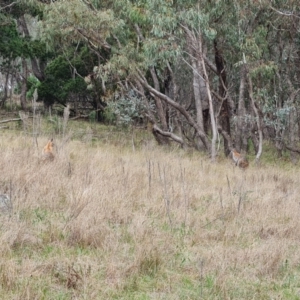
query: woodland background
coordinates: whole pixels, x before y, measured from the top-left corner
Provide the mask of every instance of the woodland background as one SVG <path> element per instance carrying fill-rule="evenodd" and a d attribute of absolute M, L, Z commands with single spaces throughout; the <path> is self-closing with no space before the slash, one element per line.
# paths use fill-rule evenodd
<path fill-rule="evenodd" d="M 192 1 L 188 0 L 170 1 L 147 0 L 131 1 L 70 0 L 66 1 L 0 0 L 0 258 L 0 299 L 138 299 L 179 299 L 300 299 L 299 205 L 300 183 L 298 160 L 299 147 L 299 83 L 300 60 L 299 19 L 299 1 Z M 245 171 L 238 168 L 226 157 L 231 147 L 247 153 L 251 165 Z M 49 137 L 54 137 L 54 160 L 48 163 L 42 160 L 42 150 Z"/>
<path fill-rule="evenodd" d="M 88 0 L 49 1 L 28 0 L 24 1 L 0 0 L 0 53 L 1 91 L 0 106 L 8 108 L 12 94 L 19 94 L 21 110 L 31 112 L 36 109 L 36 101 L 44 103 L 44 113 L 57 104 L 63 107 L 69 104 L 72 117 L 83 117 L 112 124 L 131 125 L 148 125 L 159 144 L 169 144 L 173 141 L 185 148 L 191 147 L 209 154 L 214 161 L 221 148 L 227 156 L 232 146 L 244 152 L 252 150 L 258 161 L 263 151 L 263 140 L 271 141 L 281 157 L 283 150 L 288 150 L 293 163 L 297 161 L 299 134 L 299 100 L 300 44 L 299 33 L 300 13 L 295 0 L 283 1 L 179 1 L 144 0 L 138 1 L 110 1 Z"/>

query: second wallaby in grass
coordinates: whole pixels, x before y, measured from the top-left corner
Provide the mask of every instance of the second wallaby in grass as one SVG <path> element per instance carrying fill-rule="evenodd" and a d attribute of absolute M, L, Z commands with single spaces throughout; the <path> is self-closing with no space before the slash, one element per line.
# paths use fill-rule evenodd
<path fill-rule="evenodd" d="M 232 149 L 231 152 L 233 161 L 234 161 L 236 166 L 238 166 L 242 169 L 246 169 L 249 165 L 249 163 L 247 159 L 235 149 Z"/>

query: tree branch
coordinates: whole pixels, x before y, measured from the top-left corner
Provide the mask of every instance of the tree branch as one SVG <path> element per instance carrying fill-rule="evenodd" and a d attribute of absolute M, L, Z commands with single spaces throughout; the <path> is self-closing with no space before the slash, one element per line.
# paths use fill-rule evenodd
<path fill-rule="evenodd" d="M 15 121 L 19 121 L 22 119 L 18 118 L 13 118 L 15 119 L 4 120 L 0 121 L 0 123 L 6 123 Z"/>
<path fill-rule="evenodd" d="M 184 142 L 182 138 L 178 136 L 171 132 L 164 131 L 157 126 L 157 124 L 153 124 L 153 130 L 157 131 L 160 134 L 166 137 L 169 137 L 170 138 L 181 145 L 182 147 L 184 146 Z"/>
<path fill-rule="evenodd" d="M 278 10 L 271 6 L 270 7 L 271 9 L 277 13 L 281 15 L 290 17 L 291 16 L 295 17 L 300 19 L 300 16 L 297 15 L 292 12 L 282 12 Z"/>
<path fill-rule="evenodd" d="M 148 91 L 167 103 L 173 107 L 177 110 L 185 117 L 188 122 L 197 132 L 204 145 L 207 150 L 211 150 L 210 149 L 209 141 L 204 131 L 202 131 L 192 117 L 185 109 L 185 108 L 167 96 L 168 95 L 163 94 L 155 89 L 151 86 L 150 86 L 145 78 L 142 74 L 138 69 L 138 75 L 136 75 L 139 81 L 144 87 L 148 89 Z"/>
<path fill-rule="evenodd" d="M 5 9 L 14 5 L 18 3 L 16 2 L 12 2 L 12 3 L 0 8 L 0 12 L 1 10 L 5 10 Z"/>

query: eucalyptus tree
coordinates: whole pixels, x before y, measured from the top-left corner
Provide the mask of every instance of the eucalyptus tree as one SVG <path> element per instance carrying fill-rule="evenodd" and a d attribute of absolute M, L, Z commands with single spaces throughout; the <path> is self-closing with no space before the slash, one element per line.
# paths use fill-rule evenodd
<path fill-rule="evenodd" d="M 300 84 L 299 80 L 300 60 L 299 44 L 300 30 L 300 16 L 298 2 L 290 0 L 289 2 L 281 1 L 281 6 L 272 6 L 271 9 L 274 17 L 272 21 L 272 31 L 268 38 L 270 46 L 270 52 L 277 67 L 273 79 L 273 93 L 274 97 L 272 102 L 268 97 L 265 106 L 268 113 L 267 117 L 267 121 L 270 127 L 274 128 L 275 134 L 275 144 L 280 156 L 283 149 L 287 149 L 291 151 L 292 160 L 295 153 L 300 153 L 297 147 L 297 141 L 299 141 L 299 104 L 300 98 L 299 92 Z"/>
<path fill-rule="evenodd" d="M 182 15 L 178 15 L 178 7 L 171 5 L 164 1 L 146 1 L 138 3 L 127 1 L 123 2 L 121 8 L 119 3 L 102 2 L 101 6 L 97 1 L 58 1 L 47 7 L 44 12 L 44 20 L 42 24 L 42 31 L 43 41 L 50 46 L 54 44 L 66 47 L 80 43 L 86 43 L 89 47 L 98 57 L 99 62 L 95 68 L 93 77 L 99 80 L 103 96 L 110 93 L 112 88 L 114 93 L 127 91 L 133 89 L 143 100 L 148 102 L 145 107 L 149 108 L 146 115 L 153 124 L 153 132 L 159 141 L 163 143 L 170 138 L 184 145 L 188 142 L 193 142 L 193 134 L 210 151 L 210 146 L 208 136 L 204 129 L 201 103 L 208 111 L 208 82 L 204 74 L 198 74 L 196 69 L 194 75 L 199 83 L 200 92 L 194 92 L 206 94 L 205 99 L 200 101 L 198 96 L 196 107 L 192 97 L 188 97 L 180 91 L 179 80 L 179 66 L 183 66 L 187 60 L 192 59 L 184 51 L 184 40 L 187 36 L 183 28 L 188 28 L 181 18 L 186 18 Z M 179 136 L 172 128 L 171 121 L 172 117 L 178 128 Z M 155 111 L 151 111 L 151 98 L 153 98 L 156 107 Z M 216 139 L 216 129 L 213 130 L 213 144 Z M 211 98 L 210 113 L 213 117 L 213 107 Z M 200 70 L 206 66 L 200 62 L 199 66 Z M 216 122 L 212 116 L 212 123 Z M 116 83 L 119 88 L 117 92 Z"/>
<path fill-rule="evenodd" d="M 9 1 L 1 1 L 0 4 L 0 60 L 0 70 L 1 74 L 5 77 L 5 82 L 3 88 L 3 93 L 1 97 L 0 102 L 1 108 L 4 104 L 8 96 L 8 84 L 9 78 L 12 82 L 18 70 L 17 58 L 26 55 L 24 49 L 26 49 L 26 42 L 20 36 L 17 30 L 16 25 L 14 21 L 14 16 L 11 12 L 12 8 L 16 3 Z"/>
<path fill-rule="evenodd" d="M 108 92 L 106 84 L 107 79 L 103 76 L 103 81 L 95 80 L 93 69 L 94 66 L 103 66 L 108 60 L 114 50 L 114 42 L 117 42 L 117 37 L 113 34 L 121 28 L 122 23 L 114 18 L 114 13 L 110 10 L 100 10 L 95 3 L 87 1 L 72 0 L 70 1 L 56 1 L 44 6 L 43 15 L 43 19 L 39 23 L 41 39 L 46 45 L 48 49 L 54 49 L 60 55 L 60 59 L 64 60 L 65 71 L 68 72 L 64 75 L 61 71 L 58 78 L 54 75 L 55 71 L 54 63 L 52 63 L 51 70 L 49 64 L 49 72 L 48 82 L 58 87 L 62 86 L 59 82 L 64 80 L 64 88 L 56 90 L 59 94 L 54 95 L 45 82 L 44 89 L 44 99 L 52 100 L 65 102 L 66 98 L 66 93 L 71 93 L 72 86 L 77 87 L 81 87 L 85 80 L 90 88 L 94 88 L 94 93 L 92 96 L 92 103 L 97 112 L 103 110 L 103 100 Z M 72 72 L 72 80 L 67 80 Z M 90 90 L 85 93 L 91 95 Z M 69 65 L 69 73 L 67 66 Z M 80 93 L 83 92 L 81 88 Z M 77 81 L 80 85 L 76 84 Z"/>
<path fill-rule="evenodd" d="M 228 6 L 227 12 L 231 10 L 232 14 L 225 14 L 227 20 L 221 19 L 222 26 L 218 27 L 218 33 L 228 38 L 223 43 L 224 54 L 227 59 L 227 72 L 230 76 L 229 80 L 239 79 L 239 94 L 236 98 L 237 110 L 235 121 L 235 141 L 237 148 L 247 149 L 249 139 L 252 140 L 256 152 L 256 156 L 258 160 L 262 152 L 262 138 L 271 138 L 279 149 L 285 144 L 284 140 L 287 140 L 289 144 L 293 144 L 291 136 L 295 136 L 296 123 L 291 121 L 296 119 L 295 115 L 296 109 L 291 108 L 297 101 L 297 90 L 299 84 L 296 78 L 299 55 L 297 55 L 297 39 L 299 35 L 299 18 L 295 1 L 277 1 L 273 3 L 266 1 L 261 1 L 257 3 L 245 1 L 232 1 Z M 233 87 L 233 96 L 238 86 Z M 238 78 L 236 70 L 240 69 Z"/>
<path fill-rule="evenodd" d="M 209 80 L 204 62 L 202 38 L 209 39 L 213 38 L 214 32 L 207 27 L 207 19 L 204 13 L 200 12 L 198 8 L 193 8 L 193 2 L 182 2 L 178 1 L 176 5 L 172 2 L 160 1 L 141 1 L 137 3 L 133 1 L 127 1 L 126 9 L 120 10 L 120 14 L 136 35 L 136 41 L 133 40 L 131 53 L 138 52 L 130 62 L 131 67 L 125 80 L 130 83 L 130 87 L 135 89 L 145 100 L 147 92 L 154 99 L 156 106 L 156 112 L 147 111 L 147 117 L 153 125 L 153 133 L 172 139 L 184 146 L 188 144 L 197 147 L 203 147 L 212 153 L 212 159 L 215 155 L 215 145 L 217 136 L 212 96 L 209 86 Z M 209 112 L 212 131 L 212 143 L 209 142 L 208 132 L 203 115 L 204 110 Z M 127 53 L 117 53 L 127 57 Z"/>
<path fill-rule="evenodd" d="M 218 7 L 214 7 L 212 14 L 212 21 L 218 33 L 214 43 L 217 45 L 216 54 L 222 52 L 221 63 L 226 59 L 226 66 L 223 64 L 222 76 L 219 77 L 221 81 L 219 90 L 223 92 L 231 105 L 231 114 L 233 118 L 235 130 L 235 134 L 230 136 L 238 150 L 247 150 L 249 137 L 253 141 L 257 155 L 257 160 L 259 160 L 262 150 L 262 140 L 263 142 L 261 114 L 259 114 L 260 108 L 253 89 L 253 72 L 261 59 L 261 48 L 266 45 L 259 44 L 262 39 L 261 25 L 261 21 L 265 15 L 266 5 L 262 3 L 258 4 L 247 1 L 238 1 L 224 2 L 220 1 Z M 261 66 L 261 70 L 257 71 L 260 73 L 264 70 L 264 66 Z M 268 65 L 269 61 L 264 63 Z M 239 80 L 239 84 L 235 83 Z"/>
<path fill-rule="evenodd" d="M 27 22 L 30 20 L 34 22 L 36 16 L 40 16 L 42 13 L 41 7 L 39 2 L 34 0 L 22 1 L 18 0 L 14 1 L 8 0 L 2 0 L 0 3 L 0 28 L 1 32 L 0 39 L 0 55 L 2 59 L 1 64 L 1 73 L 6 73 L 6 78 L 11 77 L 15 77 L 21 87 L 21 105 L 23 109 L 26 109 L 26 97 L 28 66 L 28 59 L 31 63 L 31 70 L 38 79 L 43 80 L 43 73 L 47 55 L 45 46 L 31 36 L 29 30 Z M 5 93 L 2 102 L 3 105 L 6 97 Z"/>
<path fill-rule="evenodd" d="M 227 155 L 234 142 L 238 150 L 248 150 L 249 144 L 253 144 L 258 161 L 262 152 L 263 138 L 273 138 L 283 144 L 284 139 L 295 142 L 295 130 L 288 135 L 287 128 L 295 129 L 297 124 L 298 79 L 299 74 L 297 45 L 299 38 L 299 20 L 295 0 L 273 2 L 265 1 L 254 2 L 244 1 L 165 1 L 159 0 L 123 1 L 61 0 L 52 3 L 44 9 L 44 19 L 41 24 L 43 41 L 50 47 L 75 48 L 84 43 L 97 56 L 98 61 L 88 79 L 90 86 L 98 90 L 102 98 L 108 100 L 125 98 L 129 101 L 132 94 L 144 103 L 145 114 L 152 126 L 152 132 L 160 143 L 167 143 L 172 139 L 184 147 L 189 146 L 207 150 L 214 160 L 216 153 L 216 144 L 221 134 L 224 141 L 224 150 Z M 287 116 L 292 121 L 287 123 Z"/>
<path fill-rule="evenodd" d="M 212 147 L 216 139 L 215 120 L 219 133 L 223 136 L 226 154 L 233 143 L 239 149 L 248 150 L 249 142 L 252 141 L 258 162 L 262 153 L 263 138 L 273 138 L 279 140 L 271 134 L 275 124 L 281 133 L 280 141 L 287 147 L 294 148 L 298 133 L 297 110 L 297 100 L 299 96 L 299 53 L 297 45 L 299 38 L 299 14 L 295 1 L 278 1 L 273 4 L 268 1 L 253 2 L 245 1 L 200 1 L 181 1 L 171 2 L 149 0 L 136 2 L 127 2 L 129 11 L 128 17 L 136 29 L 139 43 L 140 64 L 137 73 L 131 73 L 129 79 L 134 78 L 149 92 L 174 108 L 184 117 L 187 126 L 194 129 L 206 147 L 205 137 L 212 136 Z M 182 62 L 190 67 L 187 77 L 192 78 L 193 96 L 192 102 L 186 101 L 188 93 L 180 94 L 183 89 L 181 82 Z M 188 136 L 186 128 L 176 131 L 180 138 L 176 138 L 180 143 L 193 140 Z M 147 77 L 147 70 L 154 67 L 160 83 L 158 90 L 156 80 Z M 211 136 L 205 128 L 205 112 L 208 108 L 210 114 Z M 282 108 L 277 109 L 277 99 L 280 94 Z M 170 88 L 166 88 L 166 73 L 168 85 L 173 88 L 173 93 L 169 94 Z M 167 97 L 176 102 L 176 106 Z M 215 152 L 210 148 L 213 157 Z M 278 85 L 282 91 L 278 93 Z M 231 134 L 231 128 L 236 132 Z M 284 123 L 280 124 L 282 118 Z"/>

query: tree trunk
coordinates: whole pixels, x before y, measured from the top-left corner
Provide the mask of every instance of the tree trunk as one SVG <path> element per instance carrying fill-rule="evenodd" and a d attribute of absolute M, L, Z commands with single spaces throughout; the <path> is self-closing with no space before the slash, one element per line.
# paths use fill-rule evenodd
<path fill-rule="evenodd" d="M 284 72 L 284 71 L 279 69 L 279 71 L 276 71 L 277 84 L 274 84 L 276 91 L 275 91 L 278 96 L 278 100 L 276 102 L 276 110 L 279 111 L 282 107 L 284 101 L 283 100 L 284 94 L 282 84 L 281 74 L 285 73 Z M 275 147 L 277 151 L 277 155 L 280 159 L 282 156 L 282 152 L 284 148 L 283 137 L 283 131 L 280 124 L 276 124 L 278 125 L 274 125 L 275 131 Z"/>
<path fill-rule="evenodd" d="M 296 146 L 296 141 L 297 125 L 296 118 L 297 118 L 296 114 L 296 110 L 295 106 L 293 106 L 289 114 L 289 141 L 290 141 L 289 145 L 293 148 L 297 147 Z M 295 164 L 296 164 L 297 160 L 297 155 L 295 152 L 291 151 L 290 154 L 291 161 Z"/>
<path fill-rule="evenodd" d="M 217 132 L 217 128 L 215 119 L 214 115 L 214 111 L 212 97 L 210 90 L 209 82 L 208 77 L 206 70 L 205 63 L 202 55 L 201 57 L 201 61 L 203 69 L 206 82 L 206 85 L 209 102 L 209 106 L 210 118 L 212 130 L 211 152 L 211 158 L 213 162 L 215 162 L 216 156 L 216 150 Z"/>
<path fill-rule="evenodd" d="M 27 109 L 26 97 L 27 87 L 27 64 L 25 59 L 23 57 L 22 62 L 22 71 L 21 88 L 20 102 L 21 104 L 22 110 L 26 111 Z"/>
<path fill-rule="evenodd" d="M 162 127 L 162 132 L 166 132 L 168 131 L 168 127 L 167 122 L 165 109 L 163 104 L 161 100 L 157 95 L 153 95 L 153 99 L 154 98 L 158 116 Z M 150 67 L 150 71 L 154 84 L 154 89 L 160 92 L 160 85 L 154 67 Z M 166 135 L 155 135 L 156 139 L 157 140 L 159 144 L 169 144 L 169 141 Z M 157 130 L 155 133 L 159 133 Z"/>
<path fill-rule="evenodd" d="M 31 59 L 32 70 L 36 78 L 37 78 L 41 81 L 43 81 L 45 79 L 44 72 L 43 73 L 44 66 L 43 65 L 39 66 L 38 60 L 35 58 L 31 58 L 30 61 Z M 30 35 L 26 22 L 24 15 L 21 15 L 17 21 L 20 33 L 24 35 L 25 37 L 29 38 L 30 36 Z"/>
<path fill-rule="evenodd" d="M 244 56 L 244 60 L 246 71 L 246 78 L 248 83 L 249 95 L 250 101 L 251 99 L 252 109 L 253 109 L 256 120 L 258 135 L 258 149 L 256 155 L 256 162 L 258 163 L 260 159 L 262 152 L 263 135 L 262 131 L 261 120 L 253 95 L 253 90 L 252 81 L 250 76 L 248 67 Z"/>
<path fill-rule="evenodd" d="M 202 105 L 201 97 L 200 92 L 200 82 L 199 69 L 197 72 L 197 65 L 194 59 L 192 60 L 193 72 L 193 91 L 195 100 L 196 116 L 196 121 L 200 129 L 204 132 L 203 112 Z M 198 145 L 200 143 L 197 143 L 197 146 L 199 148 L 203 145 Z"/>
<path fill-rule="evenodd" d="M 0 105 L 0 107 L 3 107 L 4 106 L 6 101 L 8 97 L 8 85 L 9 75 L 10 75 L 8 70 L 5 76 L 5 82 L 4 86 L 3 95 L 1 98 Z"/>
<path fill-rule="evenodd" d="M 290 95 L 288 102 L 288 106 L 290 107 L 289 118 L 289 133 L 288 131 L 289 146 L 292 148 L 296 148 L 297 134 L 298 130 L 297 117 L 297 113 L 295 104 L 295 100 L 297 95 L 300 91 L 300 89 L 296 90 L 294 88 L 292 83 L 289 78 L 287 81 L 288 83 Z M 295 163 L 297 162 L 297 154 L 294 150 L 290 152 L 290 157 L 292 162 Z"/>
<path fill-rule="evenodd" d="M 246 114 L 245 105 L 245 101 L 244 97 L 245 93 L 246 75 L 246 69 L 244 65 L 242 65 L 240 74 L 241 76 L 240 80 L 239 95 L 237 114 L 237 120 L 235 134 L 235 141 L 234 146 L 239 152 L 242 150 L 246 151 L 247 145 L 247 138 L 245 126 L 246 125 L 244 119 Z"/>
<path fill-rule="evenodd" d="M 226 73 L 225 69 L 223 56 L 220 50 L 218 49 L 216 40 L 214 40 L 215 58 L 216 65 L 219 78 L 219 95 L 223 98 L 220 110 L 219 117 L 219 122 L 222 128 L 229 136 L 231 135 L 230 124 L 230 117 L 228 101 L 227 96 L 227 82 Z M 231 150 L 229 146 L 228 141 L 227 139 L 224 139 L 224 152 L 225 156 L 229 155 Z"/>

